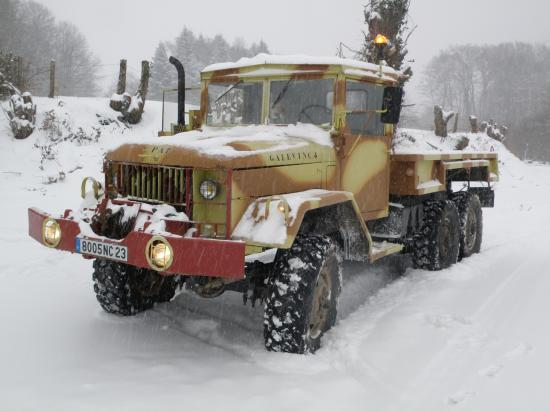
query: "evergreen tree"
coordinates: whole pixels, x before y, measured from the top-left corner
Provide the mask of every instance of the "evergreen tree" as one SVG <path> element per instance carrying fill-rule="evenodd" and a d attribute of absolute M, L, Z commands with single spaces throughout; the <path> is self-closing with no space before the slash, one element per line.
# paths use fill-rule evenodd
<path fill-rule="evenodd" d="M 255 43 L 251 46 L 250 53 L 250 57 L 253 57 L 259 54 L 264 53 L 269 53 L 269 49 L 266 43 L 262 40 L 261 39 L 259 43 Z"/>
<path fill-rule="evenodd" d="M 408 52 L 406 48 L 408 39 L 414 30 L 409 28 L 408 13 L 410 5 L 410 0 L 369 0 L 364 9 L 364 20 L 368 28 L 364 35 L 364 43 L 357 57 L 361 60 L 377 64 L 378 62 L 378 51 L 374 41 L 377 35 L 381 34 L 389 38 L 390 44 L 386 49 L 384 58 L 390 66 L 397 70 L 402 70 Z M 407 68 L 407 74 L 412 75 L 410 68 Z"/>
<path fill-rule="evenodd" d="M 225 62 L 233 59 L 231 57 L 230 47 L 226 40 L 219 34 L 212 39 L 210 46 L 211 50 L 211 56 L 208 63 Z"/>
<path fill-rule="evenodd" d="M 186 71 L 186 83 L 188 87 L 199 83 L 200 80 L 198 72 L 202 69 L 200 60 L 197 58 L 196 49 L 196 38 L 193 32 L 186 27 L 184 27 L 182 31 L 175 41 L 175 48 L 173 52 L 174 56 L 180 60 L 184 66 Z"/>
<path fill-rule="evenodd" d="M 158 45 L 153 59 L 152 76 L 150 88 L 151 97 L 159 99 L 162 95 L 162 88 L 175 88 L 177 84 L 177 73 L 174 67 L 168 63 L 168 57 L 172 55 L 180 60 L 185 67 L 187 87 L 196 87 L 200 81 L 200 72 L 209 64 L 238 60 L 243 57 L 252 57 L 260 53 L 269 53 L 268 47 L 263 40 L 248 47 L 243 39 L 237 38 L 231 45 L 220 33 L 213 38 L 205 38 L 202 34 L 197 36 L 185 26 L 173 43 L 165 42 Z M 198 104 L 201 93 L 190 91 L 187 94 L 187 101 L 191 104 Z"/>
<path fill-rule="evenodd" d="M 152 62 L 150 85 L 150 99 L 154 100 L 158 100 L 162 99 L 162 90 L 172 88 L 177 84 L 177 73 L 174 68 L 169 62 L 169 53 L 165 43 L 161 42 L 157 47 Z"/>

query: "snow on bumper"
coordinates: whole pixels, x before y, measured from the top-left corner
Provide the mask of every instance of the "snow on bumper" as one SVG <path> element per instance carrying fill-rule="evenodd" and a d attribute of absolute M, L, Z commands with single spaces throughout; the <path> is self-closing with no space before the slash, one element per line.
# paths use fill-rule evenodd
<path fill-rule="evenodd" d="M 240 279 L 244 278 L 245 248 L 245 243 L 240 241 L 220 240 L 197 238 L 190 238 L 173 235 L 162 235 L 170 244 L 174 252 L 173 263 L 163 274 L 204 276 Z M 119 241 L 100 237 L 82 235 L 78 222 L 65 218 L 54 218 L 61 230 L 61 238 L 55 249 L 77 253 L 76 242 L 77 238 L 101 242 L 114 245 L 124 246 L 128 248 L 128 259 L 126 263 L 138 267 L 151 269 L 146 257 L 146 249 L 148 242 L 156 235 L 138 231 L 132 231 L 123 239 Z M 28 208 L 29 235 L 43 245 L 43 228 L 44 222 L 53 217 L 35 208 Z"/>

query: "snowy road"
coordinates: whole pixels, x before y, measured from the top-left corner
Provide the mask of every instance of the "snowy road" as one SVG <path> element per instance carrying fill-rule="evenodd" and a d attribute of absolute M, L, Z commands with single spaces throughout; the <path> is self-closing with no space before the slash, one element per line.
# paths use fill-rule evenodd
<path fill-rule="evenodd" d="M 26 207 L 33 205 L 53 212 L 77 205 L 80 179 L 93 169 L 77 171 L 60 184 L 44 186 L 33 177 L 34 170 L 20 169 L 16 160 L 30 143 L 9 141 L 0 130 L 2 145 L 0 183 L 2 190 L 0 236 L 0 411 L 148 411 L 164 409 L 198 411 L 455 411 L 546 411 L 550 409 L 550 298 L 550 256 L 547 245 L 550 226 L 550 167 L 521 164 L 517 159 L 504 165 L 497 193 L 497 209 L 485 210 L 485 236 L 482 253 L 440 273 L 410 270 L 405 277 L 392 282 L 382 269 L 348 264 L 339 321 L 315 356 L 296 356 L 264 352 L 262 332 L 262 309 L 243 306 L 240 294 L 228 294 L 214 301 L 203 301 L 186 294 L 134 318 L 119 318 L 101 312 L 92 290 L 90 261 L 44 248 L 26 236 Z M 22 175 L 3 172 L 16 170 Z"/>

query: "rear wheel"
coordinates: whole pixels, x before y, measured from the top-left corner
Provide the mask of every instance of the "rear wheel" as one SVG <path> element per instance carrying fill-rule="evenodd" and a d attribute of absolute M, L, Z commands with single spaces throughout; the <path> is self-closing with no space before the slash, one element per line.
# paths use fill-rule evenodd
<path fill-rule="evenodd" d="M 454 202 L 450 201 L 429 201 L 424 203 L 424 215 L 421 228 L 416 232 L 413 238 L 412 251 L 413 264 L 417 268 L 425 269 L 435 271 L 444 269 L 449 267 L 458 261 L 460 231 L 458 210 Z"/>
<path fill-rule="evenodd" d="M 467 192 L 456 193 L 453 199 L 457 206 L 459 214 L 460 230 L 460 239 L 459 260 L 480 252 L 482 240 L 483 224 L 483 218 L 481 204 L 479 198 L 474 194 Z"/>
<path fill-rule="evenodd" d="M 168 276 L 162 276 L 155 271 L 133 267 L 125 264 L 103 259 L 96 259 L 93 264 L 94 268 L 93 278 L 94 282 L 94 289 L 97 299 L 101 306 L 106 312 L 126 316 L 130 316 L 151 308 L 157 303 L 170 301 L 174 297 L 180 277 Z"/>
<path fill-rule="evenodd" d="M 338 299 L 341 291 L 341 256 L 340 249 L 330 237 L 318 235 L 298 236 L 291 249 L 279 251 L 274 267 L 275 274 L 269 280 L 264 316 L 264 335 L 266 348 L 272 351 L 294 353 L 314 352 L 320 347 L 322 335 L 333 326 L 336 320 Z"/>

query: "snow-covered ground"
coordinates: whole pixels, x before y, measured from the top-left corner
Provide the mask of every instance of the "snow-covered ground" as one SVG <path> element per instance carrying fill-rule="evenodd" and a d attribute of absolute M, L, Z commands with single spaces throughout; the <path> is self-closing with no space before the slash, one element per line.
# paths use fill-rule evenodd
<path fill-rule="evenodd" d="M 184 293 L 172 302 L 130 319 L 104 314 L 95 300 L 91 278 L 91 262 L 74 255 L 49 250 L 27 237 L 27 207 L 34 206 L 54 212 L 79 205 L 80 179 L 89 175 L 101 177 L 101 151 L 128 138 L 153 136 L 160 124 L 160 105 L 148 102 L 143 124 L 131 130 L 115 123 L 102 127 L 100 141 L 81 146 L 66 142 L 57 147 L 59 162 L 49 161 L 41 172 L 38 151 L 32 147 L 46 132 L 38 132 L 25 141 L 12 140 L 5 121 L 0 118 L 0 187 L 2 191 L 0 237 L 0 411 L 141 411 L 164 410 L 212 411 L 498 411 L 546 411 L 550 409 L 550 321 L 550 258 L 547 245 L 550 226 L 550 166 L 528 165 L 503 152 L 496 208 L 484 210 L 485 229 L 482 253 L 439 273 L 411 270 L 402 278 L 392 281 L 381 266 L 347 265 L 339 321 L 315 356 L 297 356 L 265 352 L 263 347 L 261 307 L 243 306 L 241 295 L 229 293 L 213 301 L 204 301 Z M 106 100 L 66 99 L 63 107 L 76 127 L 90 128 L 97 123 L 96 112 L 104 118 L 115 118 Z M 57 106 L 57 101 L 37 99 L 41 123 L 44 111 Z M 46 184 L 62 171 L 66 177 L 58 183 Z"/>

